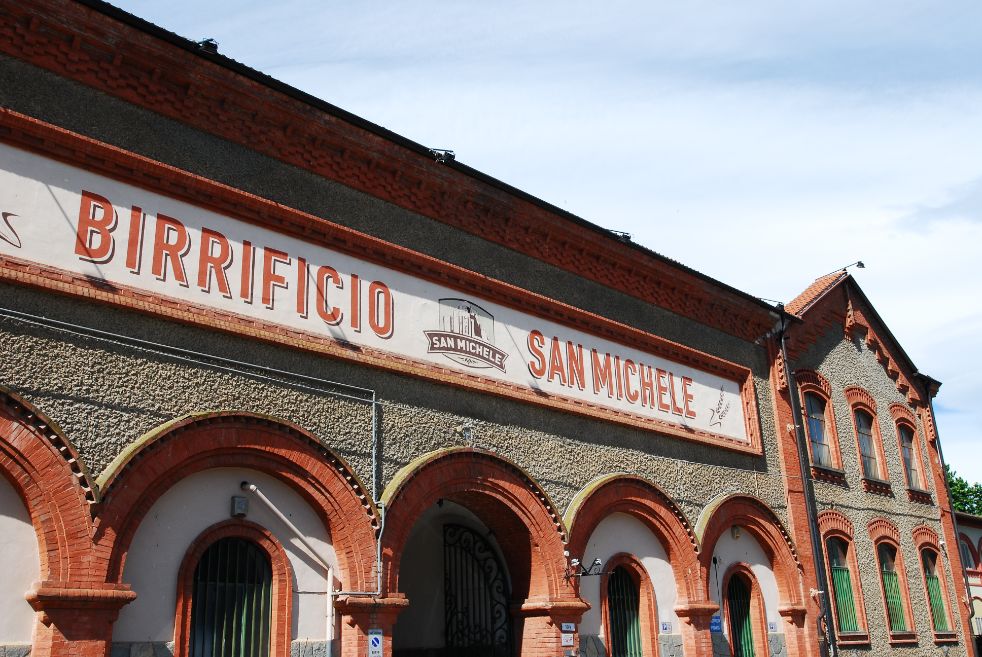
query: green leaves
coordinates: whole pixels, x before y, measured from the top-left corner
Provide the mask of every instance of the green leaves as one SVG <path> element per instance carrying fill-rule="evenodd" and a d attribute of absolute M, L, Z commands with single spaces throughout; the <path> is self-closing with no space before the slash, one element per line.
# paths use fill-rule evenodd
<path fill-rule="evenodd" d="M 966 480 L 958 475 L 946 463 L 945 471 L 952 498 L 952 504 L 955 510 L 976 515 L 982 515 L 982 484 L 977 483 L 971 484 Z"/>

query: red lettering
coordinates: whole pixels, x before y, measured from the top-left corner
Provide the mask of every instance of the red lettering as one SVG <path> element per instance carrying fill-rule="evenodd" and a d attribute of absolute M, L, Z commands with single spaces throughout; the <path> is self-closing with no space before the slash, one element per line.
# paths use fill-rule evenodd
<path fill-rule="evenodd" d="M 585 386 L 585 380 L 583 356 L 583 348 L 580 344 L 575 345 L 571 342 L 567 341 L 567 363 L 569 371 L 569 376 L 568 383 L 569 387 L 573 387 L 574 383 L 582 391 Z"/>
<path fill-rule="evenodd" d="M 591 349 L 591 356 L 593 387 L 594 394 L 599 394 L 601 390 L 605 388 L 609 398 L 613 396 L 610 354 L 607 352 L 601 360 L 596 349 Z"/>
<path fill-rule="evenodd" d="M 694 401 L 694 396 L 690 391 L 690 387 L 693 382 L 691 378 L 683 376 L 681 377 L 682 383 L 684 414 L 686 418 L 695 418 L 696 414 L 689 404 Z"/>
<path fill-rule="evenodd" d="M 243 244 L 242 264 L 240 282 L 240 296 L 244 302 L 251 304 L 253 299 L 253 275 L 255 251 L 251 243 L 247 240 L 243 240 Z"/>
<path fill-rule="evenodd" d="M 555 378 L 559 378 L 561 384 L 566 385 L 567 379 L 564 364 L 562 358 L 562 350 L 558 338 L 553 336 L 550 349 L 550 362 L 548 379 L 550 382 Z"/>
<path fill-rule="evenodd" d="M 350 315 L 349 320 L 352 329 L 357 332 L 361 332 L 361 314 L 360 279 L 356 274 L 351 274 L 351 294 Z"/>
<path fill-rule="evenodd" d="M 209 292 L 213 272 L 219 293 L 228 298 L 232 297 L 227 277 L 226 270 L 232 263 L 232 250 L 227 238 L 219 232 L 203 227 L 201 231 L 201 242 L 199 246 L 199 255 L 197 285 L 202 291 Z M 214 248 L 216 244 L 218 248 L 217 254 Z"/>
<path fill-rule="evenodd" d="M 657 407 L 659 411 L 669 412 L 671 410 L 666 400 L 666 396 L 668 391 L 667 385 L 665 381 L 668 373 L 660 368 L 656 368 Z"/>
<path fill-rule="evenodd" d="M 654 379 L 651 367 L 643 364 L 639 364 L 641 391 L 641 402 L 642 406 L 653 406 L 655 398 Z"/>
<path fill-rule="evenodd" d="M 683 413 L 683 409 L 677 404 L 674 383 L 674 375 L 670 371 L 668 375 L 669 381 L 669 388 L 671 400 L 671 409 L 673 414 L 681 416 Z"/>
<path fill-rule="evenodd" d="M 168 262 L 177 282 L 186 287 L 188 283 L 183 261 L 183 257 L 190 250 L 190 239 L 186 227 L 177 219 L 158 213 L 154 240 L 152 270 L 153 275 L 162 281 L 166 280 Z"/>
<path fill-rule="evenodd" d="M 141 208 L 137 206 L 133 206 L 131 212 L 127 245 L 126 266 L 133 274 L 139 274 L 141 269 L 144 233 L 145 215 Z"/>
<path fill-rule="evenodd" d="M 537 379 L 542 378 L 546 371 L 545 358 L 542 349 L 545 343 L 544 335 L 537 330 L 533 330 L 528 334 L 527 344 L 531 359 L 528 364 L 528 368 L 533 377 Z"/>
<path fill-rule="evenodd" d="M 308 314 L 308 266 L 306 260 L 301 257 L 297 257 L 298 268 L 297 275 L 297 283 L 296 310 L 299 316 L 306 318 Z"/>
<path fill-rule="evenodd" d="M 387 339 L 391 337 L 393 332 L 393 320 L 394 314 L 393 299 L 390 289 L 383 283 L 379 281 L 373 281 L 369 288 L 369 324 L 373 332 L 380 338 Z"/>
<path fill-rule="evenodd" d="M 106 198 L 82 189 L 76 240 L 75 252 L 81 259 L 97 263 L 107 263 L 113 258 L 115 243 L 111 233 L 115 229 L 117 221 L 117 215 L 112 205 Z"/>
<path fill-rule="evenodd" d="M 275 273 L 276 264 L 282 264 L 287 265 L 291 264 L 292 260 L 287 253 L 268 247 L 264 247 L 263 260 L 262 289 L 262 302 L 268 309 L 274 309 L 274 286 L 283 289 L 288 289 L 288 284 L 285 276 Z"/>
<path fill-rule="evenodd" d="M 315 308 L 318 314 L 323 321 L 329 325 L 339 325 L 343 318 L 343 314 L 340 309 L 331 307 L 328 300 L 326 288 L 326 284 L 329 279 L 338 289 L 343 289 L 343 281 L 336 270 L 328 266 L 322 266 L 318 268 L 315 278 L 316 290 Z"/>
<path fill-rule="evenodd" d="M 623 399 L 623 389 L 621 364 L 619 356 L 615 355 L 614 360 L 614 369 L 616 384 L 616 395 L 618 400 Z"/>
<path fill-rule="evenodd" d="M 630 359 L 626 359 L 623 361 L 624 365 L 624 383 L 625 397 L 632 404 L 638 401 L 639 393 L 633 390 L 631 386 L 631 377 L 637 373 L 637 365 Z"/>

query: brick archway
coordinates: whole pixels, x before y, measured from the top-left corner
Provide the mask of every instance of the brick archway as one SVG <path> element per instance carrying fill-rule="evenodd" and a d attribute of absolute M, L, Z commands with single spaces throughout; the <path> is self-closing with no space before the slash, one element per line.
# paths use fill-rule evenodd
<path fill-rule="evenodd" d="M 386 527 L 382 540 L 384 568 L 383 588 L 390 596 L 399 590 L 399 572 L 402 554 L 417 519 L 441 498 L 462 505 L 477 516 L 495 534 L 511 577 L 516 640 L 543 654 L 561 654 L 559 622 L 578 622 L 587 605 L 579 599 L 572 585 L 565 578 L 564 542 L 566 535 L 562 518 L 547 495 L 535 481 L 517 465 L 493 453 L 476 448 L 451 448 L 424 455 L 399 471 L 383 492 L 382 499 L 386 506 Z"/>
<path fill-rule="evenodd" d="M 696 531 L 701 543 L 700 564 L 707 582 L 715 546 L 721 535 L 733 526 L 739 526 L 748 532 L 758 543 L 770 562 L 777 586 L 779 598 L 778 612 L 785 620 L 785 636 L 788 654 L 793 657 L 809 655 L 804 621 L 806 608 L 801 588 L 803 568 L 789 534 L 775 513 L 761 500 L 748 495 L 734 494 L 719 498 L 705 507 L 697 523 Z"/>
<path fill-rule="evenodd" d="M 324 446 L 312 435 L 295 425 L 254 414 L 225 412 L 188 416 L 164 425 L 144 437 L 111 464 L 98 482 L 104 495 L 103 507 L 95 526 L 95 540 L 107 582 L 122 582 L 127 550 L 141 522 L 154 503 L 176 482 L 196 472 L 219 467 L 244 467 L 266 473 L 286 483 L 305 500 L 325 524 L 337 549 L 339 575 L 346 588 L 365 590 L 374 586 L 375 540 L 378 517 L 357 477 L 345 462 Z"/>

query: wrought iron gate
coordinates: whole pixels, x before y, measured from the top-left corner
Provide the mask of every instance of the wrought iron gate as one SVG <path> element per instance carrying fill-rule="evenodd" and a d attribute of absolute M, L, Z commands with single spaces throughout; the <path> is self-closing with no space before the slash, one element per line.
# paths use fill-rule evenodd
<path fill-rule="evenodd" d="M 491 545 L 479 534 L 466 527 L 450 524 L 444 526 L 445 647 L 447 655 L 464 655 L 476 657 L 512 657 L 512 633 L 509 606 L 511 597 L 504 569 Z"/>

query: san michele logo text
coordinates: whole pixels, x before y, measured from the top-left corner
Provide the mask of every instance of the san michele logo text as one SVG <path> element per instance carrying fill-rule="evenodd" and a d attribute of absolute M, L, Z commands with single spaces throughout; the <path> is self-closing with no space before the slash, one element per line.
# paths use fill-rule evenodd
<path fill-rule="evenodd" d="M 453 298 L 444 298 L 439 300 L 439 330 L 424 331 L 428 344 L 427 352 L 441 354 L 452 361 L 468 367 L 480 369 L 493 368 L 505 373 L 505 364 L 508 354 L 494 345 L 494 331 L 495 325 L 493 316 L 474 302 L 465 299 Z"/>

